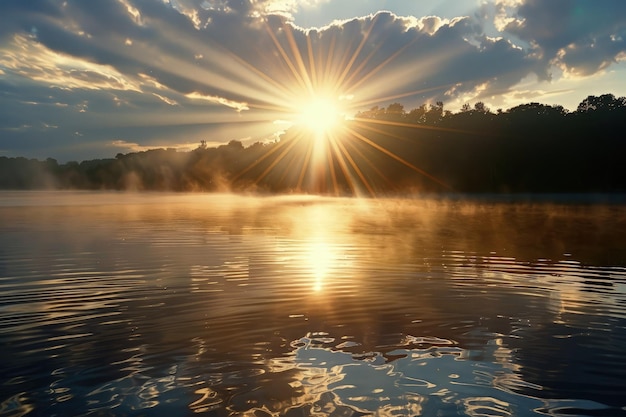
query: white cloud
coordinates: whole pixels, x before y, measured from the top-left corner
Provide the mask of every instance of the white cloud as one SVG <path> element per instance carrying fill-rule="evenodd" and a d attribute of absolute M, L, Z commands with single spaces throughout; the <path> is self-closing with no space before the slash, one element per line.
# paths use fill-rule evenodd
<path fill-rule="evenodd" d="M 136 8 L 131 4 L 130 4 L 128 0 L 118 0 L 118 2 L 122 4 L 125 8 L 127 12 L 131 17 L 138 25 L 142 25 L 142 19 L 141 14 L 137 8 Z"/>
<path fill-rule="evenodd" d="M 255 10 L 264 15 L 273 14 L 281 15 L 290 18 L 292 18 L 295 13 L 302 9 L 313 8 L 323 3 L 326 3 L 331 0 L 262 0 L 257 3 Z"/>
<path fill-rule="evenodd" d="M 167 104 L 172 106 L 176 106 L 180 104 L 178 102 L 174 100 L 164 96 L 156 93 L 153 93 L 151 94 Z"/>
<path fill-rule="evenodd" d="M 201 100 L 208 101 L 212 103 L 219 104 L 235 109 L 239 112 L 249 110 L 248 104 L 244 102 L 239 102 L 221 97 L 212 95 L 208 95 L 202 94 L 198 92 L 193 92 L 185 95 L 187 98 L 195 100 Z"/>
<path fill-rule="evenodd" d="M 129 142 L 121 139 L 117 139 L 110 142 L 111 147 L 123 149 L 127 152 L 139 152 L 146 151 L 154 149 L 165 148 L 175 149 L 179 151 L 188 151 L 197 148 L 197 143 L 181 143 L 169 145 L 166 146 L 153 144 L 147 145 L 141 145 L 137 143 L 133 142 Z"/>
<path fill-rule="evenodd" d="M 494 19 L 494 24 L 497 30 L 501 31 L 505 30 L 507 26 L 512 25 L 518 26 L 523 24 L 523 20 L 517 18 L 512 15 L 519 6 L 523 4 L 524 0 L 495 0 L 495 7 L 496 11 Z"/>
<path fill-rule="evenodd" d="M 39 82 L 47 86 L 52 86 L 63 89 L 79 89 L 97 90 L 101 89 L 141 91 L 137 84 L 109 65 L 96 64 L 74 56 L 53 51 L 30 37 L 19 34 L 16 34 L 10 42 L 0 47 L 0 64 L 7 75 L 17 76 Z"/>

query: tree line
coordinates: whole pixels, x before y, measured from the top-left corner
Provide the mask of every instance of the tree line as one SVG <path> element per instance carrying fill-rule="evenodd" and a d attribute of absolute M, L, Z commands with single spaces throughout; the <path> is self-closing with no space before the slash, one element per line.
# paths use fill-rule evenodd
<path fill-rule="evenodd" d="M 0 157 L 0 189 L 36 189 L 40 188 L 181 191 L 243 191 L 328 193 L 348 195 L 364 191 L 374 194 L 417 192 L 508 193 L 626 193 L 626 134 L 626 98 L 605 94 L 584 99 L 575 111 L 569 112 L 562 107 L 531 103 L 493 112 L 482 102 L 464 106 L 456 113 L 445 110 L 443 103 L 427 104 L 407 111 L 402 104 L 396 103 L 359 112 L 353 119 L 346 121 L 341 132 L 332 135 L 334 142 L 328 143 L 323 162 L 314 162 L 313 141 L 307 141 L 307 134 L 297 126 L 290 128 L 276 141 L 245 146 L 237 140 L 211 149 L 204 141 L 192 152 L 178 152 L 173 149 L 157 149 L 118 155 L 114 158 L 60 163 L 51 158 L 42 161 L 33 159 Z"/>

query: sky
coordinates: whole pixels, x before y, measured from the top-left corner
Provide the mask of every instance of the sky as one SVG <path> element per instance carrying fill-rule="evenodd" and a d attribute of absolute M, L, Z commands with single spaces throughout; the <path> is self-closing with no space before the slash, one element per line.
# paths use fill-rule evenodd
<path fill-rule="evenodd" d="M 260 141 L 274 141 L 315 102 L 348 118 L 358 111 L 399 102 L 408 109 L 442 100 L 445 109 L 457 112 L 464 103 L 485 102 L 493 111 L 532 102 L 561 106 L 573 111 L 586 96 L 608 93 L 626 96 L 626 0 L 117 0 L 1 0 L 0 5 L 0 156 L 82 161 L 155 148 L 193 149 L 204 139 L 210 147 L 238 139 L 247 145 Z"/>

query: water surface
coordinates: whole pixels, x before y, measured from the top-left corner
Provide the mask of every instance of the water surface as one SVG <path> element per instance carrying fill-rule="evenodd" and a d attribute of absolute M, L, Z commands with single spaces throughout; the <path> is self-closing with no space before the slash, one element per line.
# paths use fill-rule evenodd
<path fill-rule="evenodd" d="M 65 192 L 1 192 L 0 203 L 0 416 L 194 416 L 352 416 L 437 416 L 626 415 L 626 216 L 624 206 L 560 202 L 504 202 L 422 199 L 354 199 L 303 197 L 255 197 L 220 195 Z"/>

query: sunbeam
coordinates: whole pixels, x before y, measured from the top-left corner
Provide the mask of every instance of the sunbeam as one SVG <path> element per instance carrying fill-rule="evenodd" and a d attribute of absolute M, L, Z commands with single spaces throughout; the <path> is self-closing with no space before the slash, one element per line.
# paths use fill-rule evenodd
<path fill-rule="evenodd" d="M 410 163 L 394 153 L 386 149 L 359 133 L 354 130 L 350 129 L 352 134 L 357 138 L 368 144 L 382 153 L 390 157 L 420 174 L 440 185 L 447 190 L 451 190 L 451 187 L 432 175 Z"/>
<path fill-rule="evenodd" d="M 201 86 L 199 91 L 176 92 L 145 75 L 141 76 L 144 91 L 152 84 L 150 94 L 170 106 L 167 111 L 157 111 L 139 120 L 123 114 L 116 117 L 117 126 L 139 126 L 146 123 L 156 126 L 219 126 L 222 132 L 234 132 L 239 127 L 241 133 L 235 139 L 259 137 L 259 133 L 275 140 L 264 153 L 245 163 L 230 179 L 233 183 L 246 182 L 258 187 L 271 181 L 296 192 L 311 192 L 376 196 L 379 183 L 388 188 L 393 181 L 378 167 L 385 158 L 390 159 L 445 189 L 452 189 L 445 182 L 395 153 L 372 136 L 400 137 L 381 128 L 385 125 L 419 130 L 441 128 L 393 121 L 354 118 L 355 114 L 369 106 L 449 89 L 453 85 L 438 85 L 398 92 L 404 85 L 417 85 L 416 81 L 403 76 L 409 65 L 405 60 L 398 69 L 390 70 L 407 49 L 415 45 L 415 37 L 393 51 L 381 50 L 381 35 L 376 29 L 380 19 L 377 14 L 361 29 L 348 36 L 338 36 L 338 32 L 318 30 L 303 31 L 287 21 L 263 23 L 268 51 L 257 51 L 257 56 L 244 55 L 218 44 L 206 43 L 196 37 L 171 41 L 181 46 L 169 55 L 162 55 L 154 62 L 155 51 L 137 41 L 133 47 L 121 50 L 105 45 L 100 47 L 158 73 Z M 434 71 L 437 63 L 445 59 L 447 54 L 442 52 L 417 64 L 413 76 Z M 196 104 L 194 111 L 183 112 L 175 106 L 185 102 L 187 108 Z M 207 104 L 223 109 L 219 112 L 203 112 Z M 175 28 L 164 25 L 164 33 L 175 34 Z M 186 56 L 198 57 L 196 63 L 190 63 Z M 277 141 L 278 122 L 282 133 Z M 387 77 L 395 73 L 404 77 Z"/>
<path fill-rule="evenodd" d="M 401 137 L 374 126 L 381 125 L 418 129 L 441 129 L 437 127 L 389 121 L 354 118 L 356 111 L 370 105 L 447 89 L 451 85 L 433 86 L 402 93 L 393 93 L 404 81 L 396 80 L 374 93 L 367 82 L 397 59 L 413 41 L 381 59 L 378 45 L 368 45 L 378 19 L 374 18 L 360 36 L 339 42 L 336 33 L 325 34 L 315 31 L 306 33 L 295 29 L 290 23 L 284 22 L 276 27 L 266 22 L 265 27 L 273 49 L 272 74 L 281 73 L 280 77 L 273 76 L 233 53 L 228 54 L 230 60 L 238 63 L 238 79 L 247 81 L 237 88 L 231 84 L 222 85 L 223 91 L 231 91 L 235 97 L 245 96 L 250 115 L 245 114 L 240 117 L 246 120 L 254 114 L 269 121 L 282 120 L 285 124 L 285 133 L 266 153 L 252 161 L 231 178 L 234 183 L 251 177 L 254 185 L 260 185 L 270 177 L 282 186 L 297 192 L 312 192 L 377 196 L 377 183 L 382 183 L 388 188 L 392 181 L 378 166 L 381 158 L 388 158 L 422 176 L 443 189 L 451 190 L 449 185 L 369 137 L 367 131 L 401 139 Z M 251 85 L 256 87 L 248 92 Z M 232 124 L 239 121 L 231 119 Z"/>

